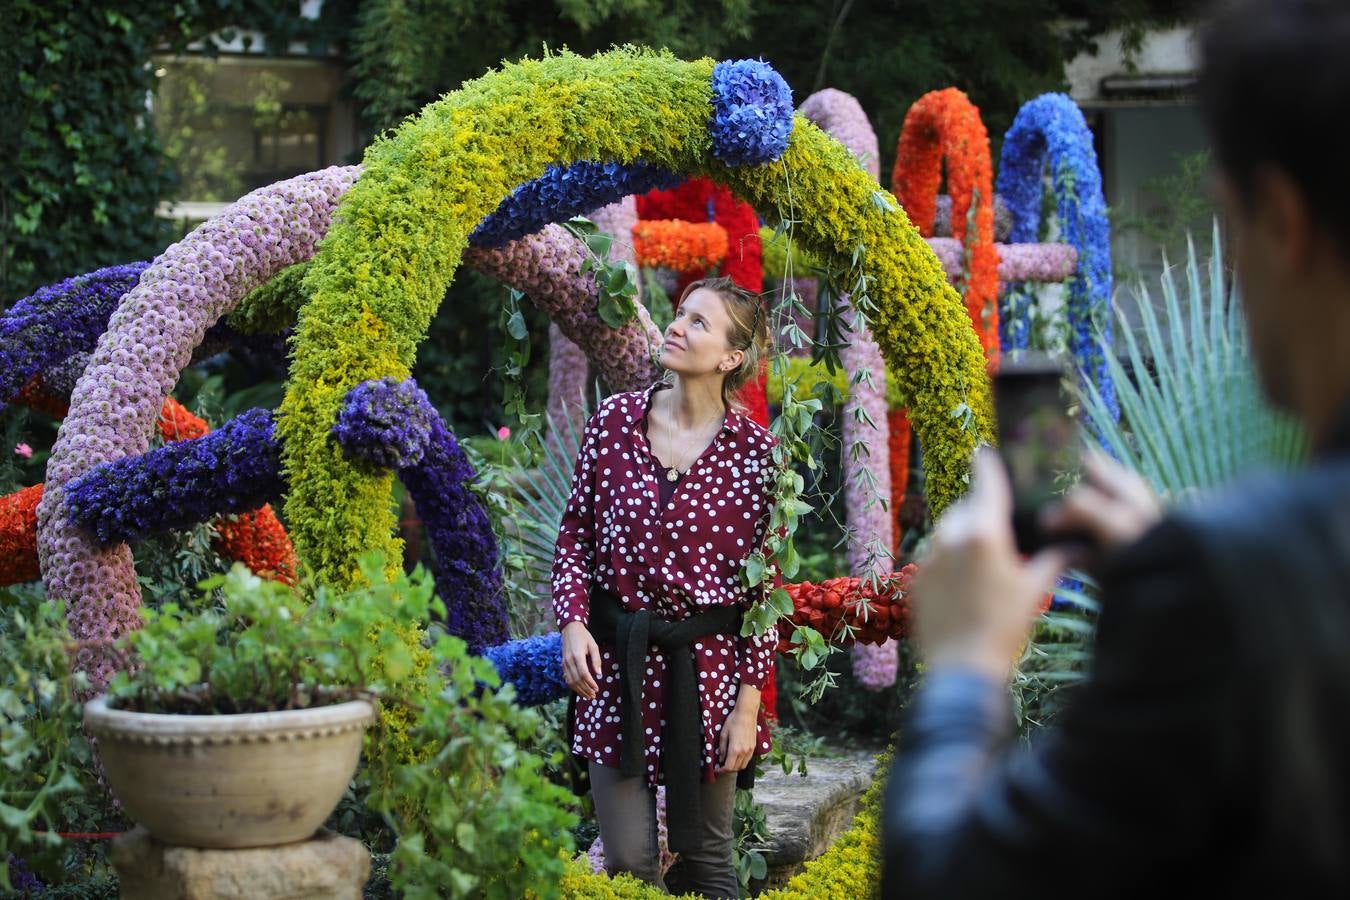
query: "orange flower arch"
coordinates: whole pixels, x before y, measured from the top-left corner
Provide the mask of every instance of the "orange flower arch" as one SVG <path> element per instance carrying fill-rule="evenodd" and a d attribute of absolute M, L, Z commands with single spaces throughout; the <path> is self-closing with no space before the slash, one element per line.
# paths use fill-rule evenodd
<path fill-rule="evenodd" d="M 901 129 L 891 189 L 922 236 L 932 238 L 943 165 L 946 161 L 948 193 L 953 197 L 952 234 L 970 248 L 969 279 L 963 290 L 967 310 L 991 367 L 997 362 L 999 350 L 997 297 L 999 256 L 994 243 L 993 180 L 992 161 L 987 131 L 977 108 L 963 91 L 953 87 L 927 93 L 911 106 Z M 971 202 L 978 191 L 974 221 L 976 232 L 972 240 L 966 241 Z"/>

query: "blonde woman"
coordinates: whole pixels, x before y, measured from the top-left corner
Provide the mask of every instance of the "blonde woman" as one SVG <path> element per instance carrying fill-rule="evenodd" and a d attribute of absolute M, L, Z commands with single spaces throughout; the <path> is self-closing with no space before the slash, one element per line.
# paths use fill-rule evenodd
<path fill-rule="evenodd" d="M 773 666 L 777 630 L 755 637 L 740 637 L 741 613 L 763 590 L 745 588 L 740 574 L 747 557 L 764 545 L 775 478 L 771 454 L 776 439 L 732 404 L 735 392 L 759 370 L 770 342 L 763 304 L 725 277 L 695 282 L 684 291 L 660 352 L 666 376 L 649 389 L 610 396 L 587 424 L 558 538 L 552 574 L 552 597 L 562 635 L 564 677 L 575 694 L 569 717 L 572 752 L 586 761 L 609 873 L 626 872 L 661 888 L 654 787 L 665 783 L 670 848 L 682 857 L 680 889 L 713 897 L 738 897 L 738 882 L 732 860 L 732 812 L 736 787 L 753 783 L 753 758 L 771 748 L 759 694 Z"/>

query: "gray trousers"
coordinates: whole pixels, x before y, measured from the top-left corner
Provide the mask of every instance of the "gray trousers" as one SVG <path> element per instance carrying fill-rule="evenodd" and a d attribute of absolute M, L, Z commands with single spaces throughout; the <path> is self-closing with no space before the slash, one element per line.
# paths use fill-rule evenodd
<path fill-rule="evenodd" d="M 590 760 L 588 769 L 601 838 L 604 843 L 606 872 L 613 875 L 623 871 L 660 889 L 678 893 L 697 893 L 710 898 L 738 898 L 739 885 L 733 862 L 733 813 L 737 777 L 735 772 L 721 775 L 714 784 L 700 784 L 700 801 L 704 819 L 698 849 L 682 853 L 671 874 L 678 876 L 668 888 L 661 874 L 657 832 L 655 790 L 641 777 L 624 777 L 618 768 L 600 765 Z M 667 806 L 681 801 L 667 793 Z"/>

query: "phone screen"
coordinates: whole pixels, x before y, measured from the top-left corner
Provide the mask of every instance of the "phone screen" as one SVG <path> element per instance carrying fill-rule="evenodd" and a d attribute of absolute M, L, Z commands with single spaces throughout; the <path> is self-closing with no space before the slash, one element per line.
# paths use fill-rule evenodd
<path fill-rule="evenodd" d="M 1069 369 L 1062 359 L 1048 354 L 1024 354 L 1003 361 L 994 379 L 995 399 L 1000 453 L 1009 475 L 1013 496 L 1013 525 L 1018 551 L 1031 554 L 1051 541 L 1038 524 L 1040 511 L 1059 496 L 1072 481 L 1079 467 L 1081 440 L 1077 423 L 1071 415 L 1064 385 Z"/>

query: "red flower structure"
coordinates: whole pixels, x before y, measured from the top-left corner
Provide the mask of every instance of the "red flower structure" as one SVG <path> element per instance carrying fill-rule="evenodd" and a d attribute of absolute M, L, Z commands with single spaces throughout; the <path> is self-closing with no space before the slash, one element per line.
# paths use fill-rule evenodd
<path fill-rule="evenodd" d="M 293 546 L 284 528 L 269 504 L 232 518 L 217 519 L 214 549 L 224 557 L 242 562 L 258 575 L 291 584 L 296 580 L 297 562 Z M 38 484 L 0 498 L 0 587 L 40 578 L 37 542 L 36 508 L 43 494 L 43 484 Z M 166 442 L 199 438 L 209 432 L 209 425 L 170 397 L 164 403 L 156 424 Z M 56 418 L 63 418 L 67 407 L 65 400 L 44 388 L 39 378 L 34 376 L 13 400 Z"/>
<path fill-rule="evenodd" d="M 906 408 L 901 407 L 888 410 L 887 417 L 889 449 L 889 464 L 891 476 L 891 515 L 897 519 L 892 530 L 892 555 L 898 559 L 902 532 L 898 521 L 898 513 L 904 502 L 909 474 L 909 462 L 911 438 L 911 426 Z"/>
<path fill-rule="evenodd" d="M 994 242 L 994 196 L 992 163 L 988 135 L 977 107 L 956 87 L 927 93 L 910 107 L 902 127 L 892 179 L 892 191 L 924 238 L 933 236 L 937 199 L 945 159 L 948 193 L 953 197 L 952 235 L 966 244 L 970 253 L 969 279 L 964 292 L 967 309 L 991 366 L 996 364 L 999 350 L 997 297 L 999 257 Z M 976 200 L 974 222 L 976 233 L 967 240 L 970 206 Z"/>
<path fill-rule="evenodd" d="M 703 273 L 722 262 L 727 254 L 728 245 L 726 231 L 718 223 L 694 222 L 678 219 L 637 220 L 632 229 L 633 245 L 639 266 L 668 268 L 681 273 Z"/>
<path fill-rule="evenodd" d="M 804 582 L 784 586 L 794 604 L 794 612 L 789 622 L 780 622 L 780 652 L 787 652 L 791 645 L 790 638 L 795 627 L 811 626 L 835 645 L 859 643 L 879 645 L 889 639 L 908 637 L 910 625 L 909 594 L 911 580 L 918 569 L 911 563 L 895 573 L 879 577 L 880 590 L 874 590 L 867 579 L 856 577 L 838 577 L 818 583 Z M 843 628 L 845 624 L 854 631 L 850 637 Z"/>

